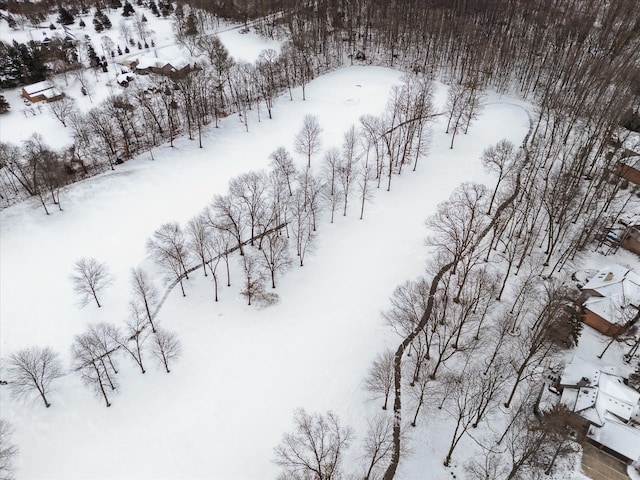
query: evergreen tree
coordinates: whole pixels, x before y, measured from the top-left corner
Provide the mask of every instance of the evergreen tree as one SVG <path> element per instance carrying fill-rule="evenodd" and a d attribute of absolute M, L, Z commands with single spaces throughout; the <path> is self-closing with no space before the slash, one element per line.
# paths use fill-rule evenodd
<path fill-rule="evenodd" d="M 60 7 L 57 22 L 63 25 L 69 25 L 73 24 L 75 20 L 74 17 L 69 11 L 62 7 Z"/>
<path fill-rule="evenodd" d="M 123 10 L 122 16 L 127 17 L 131 16 L 135 11 L 132 5 L 132 4 L 127 1 L 126 1 L 124 5 Z"/>
<path fill-rule="evenodd" d="M 120 0 L 111 0 L 111 8 L 116 9 L 117 9 L 123 6 Z"/>
<path fill-rule="evenodd" d="M 97 33 L 99 33 L 103 31 L 104 30 L 104 26 L 98 17 L 94 17 L 93 22 L 94 28 Z"/>
<path fill-rule="evenodd" d="M 10 104 L 7 102 L 5 96 L 0 94 L 0 114 L 6 113 L 8 112 L 10 108 Z"/>
<path fill-rule="evenodd" d="M 173 12 L 174 8 L 171 2 L 169 1 L 165 1 L 161 3 L 160 9 L 163 17 L 167 17 Z"/>
<path fill-rule="evenodd" d="M 160 15 L 156 2 L 153 0 L 151 0 L 150 4 L 149 5 L 150 8 L 152 13 L 156 16 L 159 17 Z"/>
<path fill-rule="evenodd" d="M 101 12 L 101 21 L 105 29 L 110 29 L 112 26 L 112 24 L 108 16 L 105 14 Z"/>
<path fill-rule="evenodd" d="M 85 28 L 86 25 L 84 21 L 82 20 L 84 19 L 80 19 L 79 25 L 81 28 Z"/>
<path fill-rule="evenodd" d="M 30 41 L 26 44 L 18 42 L 14 40 L 11 45 L 0 41 L 0 85 L 4 88 L 10 88 L 23 84 L 36 82 L 44 80 L 48 74 L 48 68 L 45 63 L 46 61 L 46 51 L 33 41 Z"/>

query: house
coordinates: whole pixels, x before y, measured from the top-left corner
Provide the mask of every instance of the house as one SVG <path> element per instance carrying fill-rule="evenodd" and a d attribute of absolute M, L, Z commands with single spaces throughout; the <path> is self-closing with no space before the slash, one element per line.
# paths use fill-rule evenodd
<path fill-rule="evenodd" d="M 191 71 L 192 67 L 187 59 L 179 56 L 172 58 L 167 58 L 148 55 L 150 54 L 142 54 L 132 59 L 119 62 L 126 66 L 134 72 L 138 74 L 143 74 L 153 73 L 166 76 L 181 76 Z"/>
<path fill-rule="evenodd" d="M 632 224 L 627 226 L 622 235 L 620 245 L 627 250 L 640 255 L 640 224 Z"/>
<path fill-rule="evenodd" d="M 620 265 L 612 265 L 602 269 L 582 287 L 582 294 L 584 315 L 583 319 L 584 323 L 604 334 L 612 336 L 617 334 L 624 328 L 637 321 L 640 310 L 640 275 L 633 271 Z"/>
<path fill-rule="evenodd" d="M 616 373 L 613 367 L 600 368 L 575 357 L 566 367 L 558 383 L 561 394 L 560 402 L 577 417 L 587 439 L 595 445 L 628 464 L 640 462 L 640 393 L 624 383 L 624 379 Z"/>
<path fill-rule="evenodd" d="M 23 97 L 33 103 L 44 101 L 49 102 L 59 100 L 64 96 L 62 92 L 50 84 L 46 81 L 43 81 L 23 87 L 21 92 Z"/>
<path fill-rule="evenodd" d="M 622 128 L 611 139 L 610 144 L 613 150 L 607 154 L 609 159 L 617 158 L 615 166 L 615 171 L 617 175 L 636 185 L 640 185 L 640 152 L 640 133 Z"/>
<path fill-rule="evenodd" d="M 625 149 L 621 155 L 621 159 L 617 162 L 616 169 L 616 173 L 621 177 L 636 185 L 640 185 L 640 154 L 637 153 L 631 150 Z"/>

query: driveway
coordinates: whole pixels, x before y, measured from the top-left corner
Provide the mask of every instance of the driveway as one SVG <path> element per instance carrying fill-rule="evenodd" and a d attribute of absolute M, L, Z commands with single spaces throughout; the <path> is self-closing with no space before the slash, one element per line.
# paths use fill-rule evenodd
<path fill-rule="evenodd" d="M 594 446 L 588 443 L 584 445 L 584 450 L 582 460 L 582 469 L 585 474 L 595 480 L 629 480 L 626 470 L 626 464 L 614 457 L 603 451 L 599 450 Z"/>

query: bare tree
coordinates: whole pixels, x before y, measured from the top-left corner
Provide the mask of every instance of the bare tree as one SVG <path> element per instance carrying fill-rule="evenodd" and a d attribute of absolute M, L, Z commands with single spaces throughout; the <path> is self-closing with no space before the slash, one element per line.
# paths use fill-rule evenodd
<path fill-rule="evenodd" d="M 360 211 L 360 220 L 363 219 L 365 204 L 373 198 L 372 189 L 372 182 L 374 179 L 375 172 L 373 166 L 367 162 L 367 163 L 362 163 L 358 173 L 358 185 L 359 189 L 361 206 Z"/>
<path fill-rule="evenodd" d="M 30 347 L 9 355 L 8 380 L 12 395 L 16 398 L 26 398 L 30 397 L 37 392 L 47 408 L 51 406 L 47 398 L 52 382 L 64 375 L 58 354 L 48 347 Z"/>
<path fill-rule="evenodd" d="M 76 108 L 75 105 L 75 101 L 71 98 L 66 96 L 61 99 L 53 102 L 48 102 L 49 109 L 53 114 L 62 124 L 65 128 L 67 125 L 67 120 L 74 112 Z"/>
<path fill-rule="evenodd" d="M 263 264 L 270 273 L 272 288 L 276 288 L 275 279 L 276 275 L 291 267 L 292 263 L 289 252 L 288 241 L 286 237 L 282 235 L 280 231 L 274 231 L 265 236 L 266 241 L 263 243 L 262 254 Z"/>
<path fill-rule="evenodd" d="M 545 448 L 549 439 L 549 430 L 542 427 L 538 420 L 530 415 L 529 411 L 523 411 L 515 419 L 515 425 L 508 430 L 505 443 L 509 458 L 510 468 L 508 473 L 505 478 L 511 480 L 518 478 L 531 478 L 533 472 L 539 471 L 541 464 L 541 458 L 544 454 Z"/>
<path fill-rule="evenodd" d="M 86 306 L 92 299 L 96 301 L 97 307 L 102 307 L 97 296 L 101 291 L 112 284 L 113 278 L 106 264 L 98 262 L 96 259 L 83 257 L 74 262 L 74 274 L 70 277 L 75 291 L 81 298 L 79 304 L 82 307 Z"/>
<path fill-rule="evenodd" d="M 452 382 L 453 394 L 449 397 L 450 401 L 445 403 L 444 410 L 451 415 L 452 419 L 455 423 L 455 427 L 451 443 L 448 452 L 444 461 L 444 466 L 449 466 L 453 453 L 459 442 L 465 434 L 472 423 L 475 415 L 478 389 L 478 375 L 474 372 L 464 372 L 462 375 L 449 377 L 448 380 Z"/>
<path fill-rule="evenodd" d="M 431 228 L 434 234 L 426 239 L 429 245 L 440 247 L 451 256 L 453 263 L 452 273 L 456 272 L 457 265 L 466 257 L 474 253 L 478 246 L 478 237 L 488 223 L 486 216 L 483 212 L 485 208 L 486 198 L 486 186 L 474 183 L 463 183 L 453 192 L 449 199 L 439 205 L 436 213 L 426 221 L 427 226 Z"/>
<path fill-rule="evenodd" d="M 337 148 L 333 147 L 325 152 L 322 169 L 322 174 L 324 182 L 327 187 L 324 192 L 324 202 L 329 208 L 331 212 L 331 223 L 333 223 L 335 211 L 337 207 L 342 201 L 343 198 L 341 190 L 339 188 L 339 168 L 341 163 L 340 158 L 340 152 Z"/>
<path fill-rule="evenodd" d="M 153 332 L 155 332 L 155 326 L 153 320 L 154 311 L 158 305 L 158 299 L 159 295 L 158 290 L 141 267 L 132 269 L 131 277 L 133 294 L 133 308 L 137 311 L 142 309 L 147 320 L 151 326 Z"/>
<path fill-rule="evenodd" d="M 227 286 L 231 286 L 230 281 L 230 275 L 229 256 L 233 241 L 233 235 L 228 231 L 215 228 L 213 235 L 212 244 L 211 246 L 216 256 L 225 260 L 226 271 L 227 275 Z M 214 281 L 217 282 L 217 278 L 214 273 Z"/>
<path fill-rule="evenodd" d="M 385 465 L 388 461 L 392 452 L 393 446 L 393 418 L 388 415 L 380 413 L 373 418 L 368 420 L 368 430 L 364 442 L 364 452 L 363 456 L 364 464 L 364 480 L 374 480 L 381 479 L 383 474 Z"/>
<path fill-rule="evenodd" d="M 143 347 L 147 339 L 150 334 L 147 320 L 144 313 L 139 310 L 137 305 L 134 302 L 131 306 L 131 312 L 125 323 L 125 331 L 123 332 L 115 326 L 109 329 L 109 335 L 115 344 L 130 356 L 138 366 L 143 374 L 146 373 L 143 363 L 143 356 L 142 358 Z"/>
<path fill-rule="evenodd" d="M 99 344 L 100 343 L 95 337 L 94 333 L 91 329 L 89 332 L 76 336 L 72 345 L 72 349 L 73 369 L 78 372 L 84 383 L 94 390 L 95 394 L 102 397 L 105 401 L 107 407 L 112 406 L 106 391 L 110 388 L 112 392 L 118 387 L 114 377 L 110 373 L 104 358 L 106 354 Z"/>
<path fill-rule="evenodd" d="M 321 137 L 322 129 L 319 124 L 318 117 L 314 115 L 306 115 L 303 120 L 303 126 L 296 136 L 294 144 L 295 151 L 300 154 L 306 156 L 308 163 L 307 167 L 310 168 L 311 164 L 311 158 L 320 150 L 322 143 Z"/>
<path fill-rule="evenodd" d="M 147 241 L 147 250 L 154 260 L 158 263 L 180 283 L 183 296 L 186 296 L 183 284 L 183 278 L 189 279 L 186 263 L 188 260 L 188 252 L 183 232 L 177 222 L 173 222 L 164 224 L 154 232 L 153 237 Z"/>
<path fill-rule="evenodd" d="M 296 251 L 299 258 L 301 268 L 304 264 L 304 259 L 307 252 L 310 248 L 315 237 L 315 233 L 313 230 L 313 220 L 310 209 L 307 205 L 307 197 L 302 187 L 295 190 L 291 203 L 291 226 L 296 245 Z"/>
<path fill-rule="evenodd" d="M 519 162 L 518 161 L 517 155 L 514 151 L 514 145 L 506 139 L 502 139 L 494 146 L 489 147 L 484 150 L 481 160 L 485 169 L 491 172 L 497 172 L 498 176 L 497 182 L 492 194 L 487 213 L 490 214 L 497 193 L 503 181 L 511 175 L 514 171 Z"/>
<path fill-rule="evenodd" d="M 167 373 L 170 373 L 169 364 L 174 360 L 180 356 L 182 350 L 181 345 L 175 333 L 164 329 L 158 328 L 154 335 L 154 341 L 152 345 L 152 353 L 159 364 L 163 366 Z"/>
<path fill-rule="evenodd" d="M 344 133 L 343 152 L 339 158 L 339 162 L 337 171 L 339 181 L 342 187 L 342 191 L 344 203 L 343 216 L 346 216 L 347 211 L 348 199 L 351 188 L 357 177 L 357 165 L 360 159 L 356 154 L 356 150 L 357 140 L 355 127 L 353 126 Z"/>
<path fill-rule="evenodd" d="M 226 231 L 234 238 L 239 247 L 240 255 L 244 255 L 243 243 L 243 239 L 245 228 L 245 222 L 247 213 L 243 202 L 231 195 L 222 196 L 216 195 L 206 212 L 210 223 L 215 228 Z"/>
<path fill-rule="evenodd" d="M 310 415 L 303 409 L 297 409 L 294 414 L 295 431 L 289 433 L 285 433 L 280 444 L 275 449 L 275 456 L 274 463 L 283 468 L 279 479 L 303 480 L 307 479 L 322 480 L 336 479 L 341 477 L 341 463 L 343 452 L 349 447 L 353 434 L 351 428 L 342 426 L 338 418 L 333 412 L 329 412 L 325 415 L 317 414 Z"/>
<path fill-rule="evenodd" d="M 371 366 L 368 374 L 365 380 L 365 386 L 367 390 L 373 393 L 378 397 L 384 397 L 384 403 L 381 409 L 386 410 L 389 396 L 394 384 L 394 352 L 388 349 L 377 355 Z"/>
<path fill-rule="evenodd" d="M 414 427 L 416 426 L 419 413 L 426 402 L 428 403 L 429 399 L 435 398 L 435 394 L 439 391 L 438 385 L 431 378 L 427 373 L 425 369 L 422 369 L 417 366 L 413 368 L 417 373 L 412 380 L 410 394 L 414 398 L 416 406 L 411 426 Z M 413 356 L 413 362 L 421 362 L 424 360 L 419 356 Z"/>
<path fill-rule="evenodd" d="M 200 261 L 203 269 L 205 277 L 209 274 L 207 272 L 206 263 L 211 259 L 207 257 L 211 251 L 208 245 L 211 241 L 210 234 L 211 226 L 208 222 L 205 214 L 202 213 L 190 219 L 186 226 L 187 240 L 187 246 Z"/>
<path fill-rule="evenodd" d="M 265 275 L 261 265 L 257 257 L 250 253 L 246 253 L 241 259 L 243 271 L 244 271 L 244 283 L 243 288 L 240 293 L 247 299 L 249 305 L 251 305 L 253 300 L 261 300 L 265 297 L 264 285 Z"/>
<path fill-rule="evenodd" d="M 289 195 L 293 196 L 292 183 L 296 176 L 297 171 L 290 154 L 284 147 L 280 147 L 270 154 L 271 164 L 273 168 L 281 178 L 285 180 L 289 191 Z"/>
<path fill-rule="evenodd" d="M 252 171 L 241 175 L 231 180 L 229 185 L 230 195 L 243 206 L 243 210 L 247 213 L 246 218 L 248 219 L 250 227 L 250 242 L 253 247 L 256 230 L 261 226 L 266 230 L 271 222 L 266 219 L 271 213 L 267 207 L 268 189 L 268 176 L 262 171 L 258 172 Z"/>
<path fill-rule="evenodd" d="M 18 449 L 11 441 L 11 436 L 13 433 L 13 427 L 5 420 L 0 418 L 0 479 L 5 480 L 14 480 L 15 464 L 14 465 L 15 459 L 18 453 Z"/>

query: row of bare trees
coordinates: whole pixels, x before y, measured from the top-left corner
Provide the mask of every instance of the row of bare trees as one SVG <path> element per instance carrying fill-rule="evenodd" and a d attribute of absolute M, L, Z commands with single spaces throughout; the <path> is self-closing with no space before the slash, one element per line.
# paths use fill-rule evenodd
<path fill-rule="evenodd" d="M 523 201 L 535 186 L 539 154 L 532 148 L 517 150 L 505 140 L 484 151 L 483 160 L 486 167 L 499 175 L 493 192 L 481 185 L 468 183 L 461 185 L 426 223 L 432 233 L 426 242 L 435 249 L 425 278 L 399 286 L 391 299 L 392 307 L 384 316 L 403 340 L 397 352 L 387 351 L 376 357 L 364 385 L 374 396 L 384 398 L 382 407 L 386 410 L 389 398 L 394 398 L 394 453 L 384 478 L 392 478 L 400 456 L 401 411 L 401 393 L 406 390 L 413 406 L 411 426 L 415 426 L 420 412 L 437 405 L 453 418 L 454 431 L 444 465 L 449 464 L 459 442 L 484 419 L 494 414 L 500 404 L 509 409 L 523 400 L 522 384 L 537 380 L 542 362 L 553 358 L 555 352 L 575 345 L 580 331 L 579 310 L 575 305 L 576 292 L 549 277 L 555 269 L 542 276 L 552 257 L 538 244 L 540 232 L 534 231 L 540 210 Z M 571 244 L 580 226 L 567 226 L 567 236 L 560 241 L 559 248 L 577 248 Z M 512 478 L 522 466 L 514 465 L 514 469 L 503 478 Z M 402 371 L 409 380 L 403 383 Z M 528 236 L 535 239 L 529 245 Z M 532 420 L 534 427 L 540 420 Z"/>

